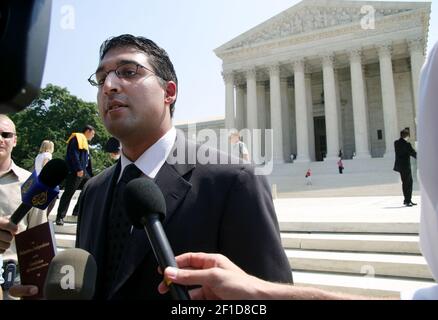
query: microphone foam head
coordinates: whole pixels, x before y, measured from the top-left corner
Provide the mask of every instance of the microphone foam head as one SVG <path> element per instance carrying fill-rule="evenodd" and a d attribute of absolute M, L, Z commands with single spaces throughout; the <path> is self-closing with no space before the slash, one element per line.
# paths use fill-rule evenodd
<path fill-rule="evenodd" d="M 48 300 L 91 300 L 94 296 L 97 271 L 97 266 L 95 260 L 91 254 L 81 249 L 75 248 L 65 250 L 58 253 L 51 261 L 44 285 L 44 297 Z"/>
<path fill-rule="evenodd" d="M 54 188 L 60 184 L 66 177 L 68 173 L 68 169 L 67 165 L 65 161 L 61 159 L 52 159 L 43 167 L 38 177 L 39 181 L 50 188 Z"/>
<path fill-rule="evenodd" d="M 164 197 L 160 189 L 153 180 L 147 177 L 142 177 L 131 180 L 126 187 L 124 193 L 124 198 L 128 215 L 135 228 L 143 229 L 148 215 L 154 214 L 158 214 L 160 221 L 164 220 L 166 212 L 166 205 Z"/>

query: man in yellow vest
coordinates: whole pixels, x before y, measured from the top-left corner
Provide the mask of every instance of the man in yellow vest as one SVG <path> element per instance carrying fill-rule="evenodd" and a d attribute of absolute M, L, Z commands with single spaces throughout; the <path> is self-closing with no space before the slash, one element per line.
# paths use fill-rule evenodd
<path fill-rule="evenodd" d="M 87 176 L 87 168 L 89 164 L 89 147 L 88 142 L 91 141 L 95 134 L 95 130 L 91 125 L 86 125 L 81 133 L 72 133 L 67 142 L 68 146 L 67 147 L 66 161 L 69 169 L 69 173 L 66 179 L 64 191 L 61 197 L 58 209 L 56 221 L 56 225 L 63 225 L 64 223 L 63 219 L 65 218 L 72 197 L 81 183 Z"/>

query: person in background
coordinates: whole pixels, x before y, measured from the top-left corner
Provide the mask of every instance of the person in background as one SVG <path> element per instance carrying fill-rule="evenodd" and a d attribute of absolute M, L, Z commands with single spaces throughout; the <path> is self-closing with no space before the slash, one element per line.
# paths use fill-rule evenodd
<path fill-rule="evenodd" d="M 118 140 L 114 137 L 110 137 L 106 143 L 104 147 L 104 151 L 107 152 L 112 160 L 116 161 L 120 158 L 121 152 L 121 146 L 119 140 Z"/>
<path fill-rule="evenodd" d="M 40 173 L 43 167 L 52 159 L 52 155 L 54 151 L 54 144 L 52 141 L 48 140 L 44 140 L 41 144 L 39 151 L 39 153 L 36 157 L 34 162 L 34 166 L 36 174 L 39 176 Z M 55 205 L 58 197 L 56 197 L 49 205 L 46 210 L 47 216 L 47 218 Z"/>
<path fill-rule="evenodd" d="M 34 163 L 34 167 L 37 175 L 39 175 L 44 165 L 52 159 L 52 155 L 54 151 L 54 144 L 52 141 L 48 140 L 44 140 L 41 144 L 39 151 L 39 153 L 36 157 Z"/>
<path fill-rule="evenodd" d="M 92 140 L 95 134 L 95 130 L 91 125 L 86 125 L 81 133 L 76 132 L 71 134 L 71 135 L 67 141 L 68 146 L 67 147 L 66 162 L 69 169 L 69 173 L 65 181 L 65 188 L 60 200 L 56 220 L 56 225 L 64 225 L 64 219 L 67 213 L 71 199 L 83 180 L 90 174 L 90 166 L 91 160 L 89 154 L 89 146 L 88 142 Z"/>
<path fill-rule="evenodd" d="M 417 154 L 410 143 L 408 141 L 410 137 L 410 131 L 406 128 L 400 132 L 400 138 L 394 142 L 395 154 L 395 161 L 393 170 L 399 172 L 402 182 L 402 187 L 404 198 L 404 205 L 408 207 L 414 206 L 417 204 L 412 202 L 412 195 L 413 181 L 411 168 L 410 157 L 416 158 Z"/>
<path fill-rule="evenodd" d="M 231 132 L 230 136 L 231 150 L 231 155 L 237 158 L 243 159 L 245 162 L 249 162 L 250 160 L 248 149 L 243 141 L 241 141 L 239 132 L 235 131 Z"/>
<path fill-rule="evenodd" d="M 22 202 L 21 193 L 21 185 L 27 180 L 31 173 L 17 166 L 12 159 L 12 152 L 17 143 L 17 135 L 15 125 L 11 119 L 6 115 L 0 113 L 0 266 L 3 266 L 3 262 L 13 261 L 17 263 L 16 249 L 13 239 L 16 234 L 34 226 L 38 225 L 47 221 L 45 210 L 33 208 L 29 211 L 25 218 L 20 221 L 17 226 L 8 220 L 12 214 L 19 206 Z M 4 292 L 4 297 L 9 299 L 7 292 Z M 0 273 L 0 282 L 3 282 L 2 277 Z"/>
<path fill-rule="evenodd" d="M 338 165 L 339 174 L 343 174 L 344 166 L 341 158 L 340 158 L 337 163 Z"/>
<path fill-rule="evenodd" d="M 311 168 L 309 168 L 306 173 L 305 176 L 307 186 L 308 185 L 312 185 L 312 173 Z"/>

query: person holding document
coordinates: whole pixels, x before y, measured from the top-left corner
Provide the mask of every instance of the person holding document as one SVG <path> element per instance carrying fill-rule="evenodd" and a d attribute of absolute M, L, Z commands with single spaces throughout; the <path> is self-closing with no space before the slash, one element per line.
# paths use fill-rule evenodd
<path fill-rule="evenodd" d="M 0 254 L 5 262 L 12 260 L 17 261 L 15 246 L 13 242 L 14 235 L 31 227 L 38 225 L 47 221 L 45 211 L 33 207 L 26 216 L 17 226 L 8 220 L 9 218 L 22 202 L 20 186 L 27 180 L 31 173 L 17 166 L 12 159 L 12 152 L 17 143 L 17 137 L 15 125 L 11 119 L 6 115 L 0 113 Z"/>

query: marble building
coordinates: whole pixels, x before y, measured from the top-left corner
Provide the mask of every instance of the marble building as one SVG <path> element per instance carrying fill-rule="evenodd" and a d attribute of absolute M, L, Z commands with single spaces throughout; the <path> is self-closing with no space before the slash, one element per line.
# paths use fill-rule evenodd
<path fill-rule="evenodd" d="M 394 156 L 393 141 L 397 139 L 402 128 L 409 127 L 414 140 L 416 131 L 416 117 L 419 75 L 425 59 L 431 6 L 430 2 L 371 2 L 332 0 L 305 0 L 215 49 L 215 53 L 223 62 L 223 75 L 226 93 L 225 128 L 273 129 L 273 150 L 274 160 L 281 163 L 289 160 L 291 154 L 295 154 L 297 162 L 318 161 L 335 159 L 341 149 L 345 158 L 364 159 L 382 157 L 389 158 Z"/>

